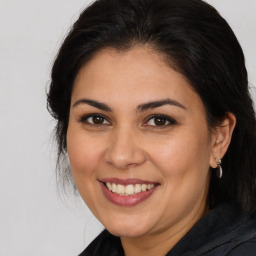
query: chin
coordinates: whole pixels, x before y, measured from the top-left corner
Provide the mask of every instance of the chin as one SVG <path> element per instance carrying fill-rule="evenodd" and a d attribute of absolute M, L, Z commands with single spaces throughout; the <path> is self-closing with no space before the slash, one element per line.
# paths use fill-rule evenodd
<path fill-rule="evenodd" d="M 130 227 L 127 229 L 115 228 L 111 227 L 106 229 L 112 234 L 119 237 L 131 237 L 131 238 L 143 236 L 145 233 L 145 231 L 141 230 L 134 230 L 134 227 Z"/>
<path fill-rule="evenodd" d="M 146 234 L 150 231 L 151 228 L 147 225 L 142 223 L 141 221 L 138 225 L 138 223 L 134 223 L 122 221 L 118 222 L 112 223 L 108 223 L 108 225 L 104 225 L 107 230 L 112 234 L 119 237 L 138 237 L 142 236 Z"/>

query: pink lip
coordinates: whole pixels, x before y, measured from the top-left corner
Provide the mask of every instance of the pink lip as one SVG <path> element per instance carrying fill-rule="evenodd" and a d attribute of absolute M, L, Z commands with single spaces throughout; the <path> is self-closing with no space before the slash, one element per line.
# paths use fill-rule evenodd
<path fill-rule="evenodd" d="M 134 195 L 128 196 L 119 195 L 112 192 L 108 189 L 102 181 L 100 181 L 100 184 L 103 191 L 103 193 L 108 200 L 113 203 L 120 206 L 133 206 L 138 204 L 144 201 L 150 197 L 156 189 L 159 186 L 155 186 L 155 187 L 151 189 Z M 155 183 L 149 182 L 144 182 L 133 179 L 124 180 L 114 179 L 105 179 L 104 182 L 107 182 L 120 184 L 124 185 L 131 184 L 153 184 Z"/>

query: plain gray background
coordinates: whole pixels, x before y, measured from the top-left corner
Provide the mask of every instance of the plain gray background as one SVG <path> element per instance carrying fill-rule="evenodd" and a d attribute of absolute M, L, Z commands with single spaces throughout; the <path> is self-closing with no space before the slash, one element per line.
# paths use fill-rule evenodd
<path fill-rule="evenodd" d="M 1 162 L 0 181 L 0 256 L 24 255 L 29 256 L 77 256 L 93 238 L 98 234 L 102 227 L 79 198 L 70 194 L 69 198 L 59 196 L 56 188 L 55 165 L 55 150 L 51 138 L 54 122 L 46 110 L 46 89 L 49 84 L 49 76 L 53 60 L 60 44 L 72 23 L 76 20 L 81 10 L 92 1 L 80 0 L 73 1 L 69 0 L 0 0 L 0 158 Z M 251 88 L 256 85 L 256 0 L 208 0 L 228 21 L 238 38 L 244 50 Z M 252 88 L 253 98 L 256 98 L 256 92 Z"/>

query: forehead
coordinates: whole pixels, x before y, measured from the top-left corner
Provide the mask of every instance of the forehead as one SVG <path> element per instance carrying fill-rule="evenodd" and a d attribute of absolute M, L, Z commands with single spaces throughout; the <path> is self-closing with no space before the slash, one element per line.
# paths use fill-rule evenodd
<path fill-rule="evenodd" d="M 79 72 L 76 79 L 75 84 L 76 85 L 78 80 L 84 79 L 81 77 L 87 76 L 87 78 L 91 78 L 96 77 L 94 78 L 107 80 L 108 78 L 117 79 L 124 79 L 128 77 L 135 79 L 160 78 L 164 70 L 168 69 L 169 72 L 170 70 L 169 66 L 164 62 L 164 58 L 160 54 L 153 50 L 149 47 L 145 46 L 138 46 L 124 51 L 120 51 L 112 48 L 104 48 L 99 51 L 91 58 L 89 62 L 84 65 Z"/>
<path fill-rule="evenodd" d="M 113 103 L 122 101 L 130 104 L 131 102 L 139 104 L 143 101 L 148 101 L 170 97 L 178 101 L 182 101 L 185 106 L 191 104 L 203 105 L 200 98 L 194 91 L 191 86 L 184 77 L 184 76 L 172 69 L 164 60 L 163 56 L 149 48 L 140 46 L 126 51 L 120 51 L 110 48 L 104 49 L 100 51 L 84 66 L 80 70 L 75 81 L 72 96 L 72 100 L 81 97 L 99 99 Z"/>

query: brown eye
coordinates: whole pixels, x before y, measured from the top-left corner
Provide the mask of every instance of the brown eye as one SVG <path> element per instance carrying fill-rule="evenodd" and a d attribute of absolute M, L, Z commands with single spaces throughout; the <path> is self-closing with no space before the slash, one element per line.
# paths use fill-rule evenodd
<path fill-rule="evenodd" d="M 93 118 L 92 116 L 92 121 L 93 123 L 98 125 L 103 124 L 105 119 L 103 117 L 99 116 L 94 116 Z"/>
<path fill-rule="evenodd" d="M 166 119 L 166 118 L 159 117 L 155 117 L 153 121 L 154 121 L 154 123 L 156 126 L 160 126 L 165 125 L 167 120 Z"/>
<path fill-rule="evenodd" d="M 145 124 L 147 126 L 158 127 L 165 128 L 163 127 L 168 127 L 168 126 L 177 124 L 177 122 L 173 119 L 165 115 L 162 115 L 158 114 L 160 115 L 155 115 L 151 116 Z"/>
<path fill-rule="evenodd" d="M 80 122 L 85 123 L 83 124 L 98 125 L 109 125 L 111 124 L 105 117 L 98 114 L 89 114 L 91 115 L 86 115 L 82 117 L 81 116 Z"/>

